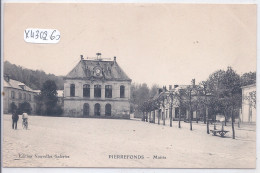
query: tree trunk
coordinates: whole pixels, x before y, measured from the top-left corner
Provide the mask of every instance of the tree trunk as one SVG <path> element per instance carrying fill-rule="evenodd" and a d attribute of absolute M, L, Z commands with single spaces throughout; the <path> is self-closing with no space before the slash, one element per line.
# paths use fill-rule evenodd
<path fill-rule="evenodd" d="M 142 121 L 145 121 L 145 116 L 143 111 L 143 114 Z"/>
<path fill-rule="evenodd" d="M 206 124 L 206 115 L 204 111 L 203 112 L 203 116 L 204 124 Z"/>
<path fill-rule="evenodd" d="M 145 113 L 146 121 L 147 123 L 148 121 L 148 114 L 147 116 L 148 112 Z"/>
<path fill-rule="evenodd" d="M 192 111 L 190 107 L 189 115 L 190 127 L 191 132 L 192 130 Z"/>
<path fill-rule="evenodd" d="M 192 111 L 191 98 L 191 90 L 190 93 L 190 106 L 189 104 L 190 108 L 189 120 L 190 122 L 190 129 L 192 132 Z"/>
<path fill-rule="evenodd" d="M 163 125 L 165 125 L 165 108 L 164 111 L 162 115 L 163 115 Z"/>
<path fill-rule="evenodd" d="M 209 134 L 209 125 L 208 112 L 208 108 L 206 106 L 206 114 L 207 128 L 207 134 Z"/>
<path fill-rule="evenodd" d="M 181 128 L 181 110 L 179 106 L 179 118 L 178 127 Z"/>
<path fill-rule="evenodd" d="M 160 125 L 160 116 L 161 118 L 160 114 L 161 116 L 161 111 L 159 109 L 158 112 L 158 125 Z"/>
<path fill-rule="evenodd" d="M 241 116 L 241 108 L 239 111 L 239 115 L 238 128 L 240 128 L 241 119 L 240 114 Z"/>
<path fill-rule="evenodd" d="M 233 112 L 231 112 L 232 126 L 232 138 L 235 139 L 235 135 L 234 122 L 234 116 L 233 111 L 234 113 L 234 109 L 233 106 L 231 111 Z"/>
<path fill-rule="evenodd" d="M 227 123 L 227 115 L 225 110 L 224 112 L 225 122 L 225 127 Z"/>
<path fill-rule="evenodd" d="M 199 112 L 201 111 L 196 111 L 196 123 L 198 123 L 198 117 L 200 117 L 200 113 Z"/>
<path fill-rule="evenodd" d="M 172 127 L 172 104 L 169 111 L 170 116 L 169 114 L 170 118 L 170 127 Z"/>
<path fill-rule="evenodd" d="M 153 122 L 155 125 L 155 109 L 153 112 Z"/>

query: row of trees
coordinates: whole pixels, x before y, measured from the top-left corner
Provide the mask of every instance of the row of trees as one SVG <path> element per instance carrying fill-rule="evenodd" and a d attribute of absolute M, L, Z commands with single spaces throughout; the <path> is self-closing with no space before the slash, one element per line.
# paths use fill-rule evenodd
<path fill-rule="evenodd" d="M 59 105 L 58 104 L 57 87 L 55 82 L 51 80 L 47 80 L 47 81 L 43 83 L 40 94 L 36 97 L 37 107 L 36 113 L 40 115 L 58 116 L 62 114 L 63 112 L 63 110 L 61 106 Z"/>
<path fill-rule="evenodd" d="M 195 79 L 192 83 L 192 85 L 176 90 L 167 91 L 165 86 L 162 92 L 157 98 L 150 98 L 138 104 L 138 110 L 144 113 L 149 112 L 160 109 L 165 109 L 167 104 L 169 108 L 170 126 L 172 126 L 172 108 L 174 104 L 179 107 L 179 114 L 178 112 L 179 120 L 179 128 L 181 128 L 180 124 L 181 120 L 182 110 L 188 110 L 189 113 L 188 120 L 190 124 L 190 130 L 192 130 L 192 115 L 193 111 L 196 111 L 199 117 L 203 116 L 204 123 L 207 123 L 207 133 L 209 133 L 209 119 L 216 120 L 216 115 L 220 114 L 224 115 L 225 119 L 225 124 L 226 126 L 227 119 L 231 118 L 232 130 L 232 135 L 234 139 L 235 137 L 234 123 L 236 117 L 239 117 L 239 111 L 241 107 L 242 95 L 241 86 L 248 85 L 252 84 L 256 82 L 256 76 L 255 72 L 246 73 L 240 76 L 230 67 L 228 67 L 227 70 L 218 70 L 210 75 L 207 80 L 199 83 L 199 85 L 195 85 Z M 256 94 L 252 93 L 250 98 L 248 98 L 251 102 L 256 103 Z M 166 114 L 162 113 L 163 124 L 165 125 L 165 115 Z M 160 122 L 160 117 L 158 117 L 158 125 Z M 198 117 L 196 121 L 198 122 Z"/>

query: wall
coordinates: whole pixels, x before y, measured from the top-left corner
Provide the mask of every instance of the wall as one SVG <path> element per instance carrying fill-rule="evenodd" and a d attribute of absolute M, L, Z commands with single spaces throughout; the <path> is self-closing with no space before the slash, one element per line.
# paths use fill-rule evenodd
<path fill-rule="evenodd" d="M 4 113 L 6 114 L 11 112 L 9 112 L 10 108 L 10 105 L 13 101 L 18 108 L 19 106 L 19 104 L 24 102 L 26 101 L 30 103 L 32 110 L 31 114 L 32 113 L 33 115 L 36 111 L 36 104 L 34 100 L 34 96 L 38 94 L 31 92 L 30 92 L 23 90 L 21 90 L 13 88 L 4 87 L 4 94 L 5 92 L 3 99 L 3 105 Z M 15 95 L 15 96 L 14 100 L 11 96 L 11 92 L 14 91 Z M 22 99 L 19 99 L 19 93 L 23 94 L 22 95 Z M 31 95 L 31 101 L 28 100 L 29 94 Z M 26 95 L 26 100 L 24 100 L 24 92 Z"/>
<path fill-rule="evenodd" d="M 101 107 L 101 117 L 105 117 L 105 106 L 107 103 L 111 104 L 112 110 L 112 114 L 111 118 L 125 118 L 129 119 L 130 117 L 130 85 L 131 83 L 127 81 L 93 81 L 93 82 L 86 80 L 87 81 L 81 80 L 66 80 L 64 84 L 64 116 L 81 117 L 83 117 L 83 107 L 84 103 L 88 103 L 90 108 L 90 116 L 93 117 L 94 115 L 94 104 L 99 103 Z M 85 84 L 89 84 L 90 86 L 90 96 L 89 98 L 83 97 L 83 85 Z M 101 85 L 101 98 L 95 98 L 94 95 L 94 85 L 98 85 L 97 84 Z M 105 85 L 112 85 L 112 98 L 105 98 Z M 70 84 L 75 84 L 75 97 L 70 97 Z M 120 98 L 120 88 L 121 84 L 125 86 L 125 96 L 124 98 Z"/>
<path fill-rule="evenodd" d="M 242 100 L 243 98 L 242 103 L 242 112 L 240 119 L 241 117 L 241 122 L 251 122 L 255 123 L 256 121 L 256 110 L 253 106 L 252 109 L 252 118 L 250 121 L 249 114 L 249 110 L 250 108 L 249 101 L 244 99 L 244 97 L 249 95 L 250 92 L 255 91 L 256 91 L 256 86 L 254 85 L 252 86 L 250 86 L 242 88 L 242 97 L 243 95 Z"/>

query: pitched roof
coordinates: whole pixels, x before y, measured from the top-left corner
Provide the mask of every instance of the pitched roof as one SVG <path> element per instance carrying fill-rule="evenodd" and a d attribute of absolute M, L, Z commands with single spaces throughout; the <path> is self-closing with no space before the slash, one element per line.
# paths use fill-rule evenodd
<path fill-rule="evenodd" d="M 91 79 L 99 78 L 107 80 L 112 80 L 127 81 L 131 81 L 131 80 L 117 63 L 114 59 L 114 61 L 91 60 L 82 60 L 66 75 L 65 79 L 75 79 L 80 78 L 92 80 Z M 98 77 L 93 74 L 95 73 L 94 71 L 96 68 L 100 68 L 101 70 L 101 75 Z"/>
<path fill-rule="evenodd" d="M 21 90 L 23 90 L 31 92 L 35 92 L 35 91 L 31 89 L 31 88 L 27 86 L 23 83 L 22 82 L 11 79 L 9 79 L 9 81 L 4 80 L 4 87 L 13 88 Z"/>

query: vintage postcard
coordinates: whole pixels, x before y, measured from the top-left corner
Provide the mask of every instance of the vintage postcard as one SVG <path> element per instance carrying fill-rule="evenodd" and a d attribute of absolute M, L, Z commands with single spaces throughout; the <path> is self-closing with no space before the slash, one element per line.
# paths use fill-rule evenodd
<path fill-rule="evenodd" d="M 257 37 L 257 6 L 253 4 L 201 4 L 161 3 L 12 3 L 4 2 L 3 7 L 3 16 L 2 103 L 2 121 L 3 127 L 2 164 L 3 168 L 24 167 L 55 167 L 116 168 L 256 168 L 256 77 Z"/>

